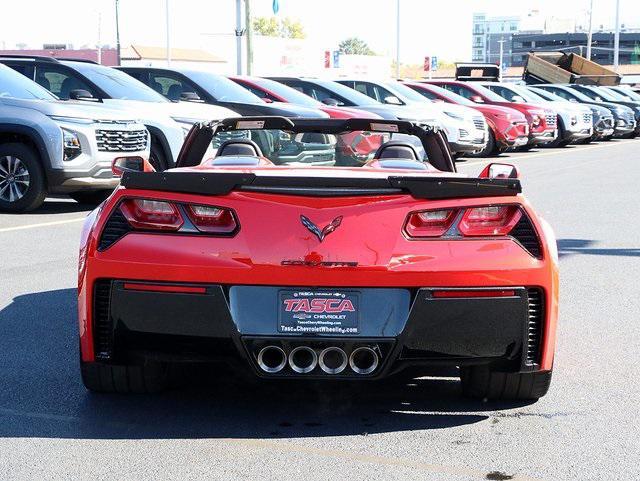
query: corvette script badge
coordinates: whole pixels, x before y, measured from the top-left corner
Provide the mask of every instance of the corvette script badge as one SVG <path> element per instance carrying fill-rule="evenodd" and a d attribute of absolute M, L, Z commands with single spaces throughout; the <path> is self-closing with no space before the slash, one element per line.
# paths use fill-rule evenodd
<path fill-rule="evenodd" d="M 300 218 L 303 225 L 318 238 L 321 243 L 325 237 L 337 229 L 341 224 L 343 217 L 341 216 L 337 217 L 329 224 L 320 230 L 318 226 L 313 223 L 310 219 L 303 215 L 301 215 Z"/>

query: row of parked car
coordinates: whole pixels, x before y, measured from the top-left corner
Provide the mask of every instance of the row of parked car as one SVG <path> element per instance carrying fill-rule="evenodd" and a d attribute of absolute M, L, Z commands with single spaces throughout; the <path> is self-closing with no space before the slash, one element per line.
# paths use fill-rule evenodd
<path fill-rule="evenodd" d="M 125 155 L 146 157 L 157 171 L 173 167 L 184 138 L 194 123 L 238 116 L 275 116 L 318 118 L 376 118 L 408 120 L 438 126 L 445 134 L 452 152 L 458 156 L 489 156 L 512 148 L 527 149 L 537 145 L 561 146 L 569 143 L 638 135 L 640 131 L 640 95 L 623 87 L 596 87 L 580 85 L 550 85 L 525 86 L 492 82 L 435 81 L 423 82 L 374 81 L 355 78 L 339 78 L 334 81 L 314 78 L 221 76 L 198 70 L 149 67 L 106 67 L 92 62 L 27 56 L 2 56 L 0 60 L 0 210 L 17 212 L 37 209 L 48 193 L 67 194 L 80 202 L 99 202 L 119 181 L 111 175 L 112 159 Z M 358 158 L 361 139 L 353 139 L 353 158 Z M 315 145 L 324 140 L 304 138 L 297 143 Z M 320 148 L 316 160 L 313 154 L 303 156 L 309 163 L 324 157 Z"/>

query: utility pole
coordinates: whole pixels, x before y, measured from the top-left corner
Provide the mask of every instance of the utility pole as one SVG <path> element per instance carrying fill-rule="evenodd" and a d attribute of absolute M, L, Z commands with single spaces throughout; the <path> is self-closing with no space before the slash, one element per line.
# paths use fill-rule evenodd
<path fill-rule="evenodd" d="M 593 0 L 590 1 L 589 18 L 588 32 L 587 41 L 587 53 L 586 58 L 590 60 L 591 60 L 591 55 L 592 33 L 592 29 L 593 31 L 592 24 L 593 2 Z"/>
<path fill-rule="evenodd" d="M 98 15 L 98 28 L 97 57 L 98 63 L 101 64 L 102 62 L 102 55 L 101 34 L 101 13 L 99 10 Z"/>
<path fill-rule="evenodd" d="M 618 72 L 619 64 L 619 51 L 620 29 L 620 0 L 616 0 L 616 9 L 615 24 L 614 47 L 614 71 Z"/>
<path fill-rule="evenodd" d="M 497 42 L 500 44 L 499 57 L 499 82 L 502 82 L 503 62 L 503 43 L 506 41 L 502 38 Z"/>
<path fill-rule="evenodd" d="M 116 45 L 117 61 L 117 65 L 121 65 L 121 47 L 120 43 L 119 22 L 119 0 L 115 0 L 115 5 L 116 27 Z"/>
<path fill-rule="evenodd" d="M 242 38 L 244 31 L 242 28 L 242 0 L 236 0 L 236 27 L 235 31 L 236 39 L 236 75 L 242 75 Z"/>
<path fill-rule="evenodd" d="M 250 5 L 250 0 L 245 0 L 245 29 L 247 37 L 246 41 L 247 57 L 247 66 L 246 70 L 248 75 L 252 75 L 252 63 L 253 59 L 252 44 L 252 23 Z"/>
<path fill-rule="evenodd" d="M 396 78 L 400 78 L 400 0 L 397 0 L 396 23 L 396 59 L 395 74 Z"/>
<path fill-rule="evenodd" d="M 169 67 L 171 63 L 171 55 L 170 32 L 170 0 L 165 0 L 166 14 L 166 59 L 167 67 Z"/>

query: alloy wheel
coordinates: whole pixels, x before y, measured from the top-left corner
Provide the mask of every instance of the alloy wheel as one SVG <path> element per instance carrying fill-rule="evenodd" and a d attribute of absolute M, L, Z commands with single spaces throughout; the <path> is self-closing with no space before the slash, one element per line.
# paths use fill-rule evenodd
<path fill-rule="evenodd" d="M 30 179 L 30 175 L 26 165 L 17 157 L 11 156 L 0 157 L 0 200 L 8 202 L 15 202 L 23 198 L 29 189 Z"/>

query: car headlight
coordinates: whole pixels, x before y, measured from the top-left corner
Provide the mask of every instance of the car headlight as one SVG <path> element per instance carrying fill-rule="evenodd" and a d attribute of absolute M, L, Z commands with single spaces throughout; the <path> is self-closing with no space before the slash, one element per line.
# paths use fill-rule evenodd
<path fill-rule="evenodd" d="M 570 119 L 570 122 L 572 126 L 577 124 L 578 123 L 578 119 L 577 116 L 573 115 Z"/>
<path fill-rule="evenodd" d="M 538 114 L 534 114 L 533 116 L 532 114 L 532 125 L 535 127 L 539 126 L 541 122 L 541 118 Z"/>
<path fill-rule="evenodd" d="M 449 111 L 444 111 L 445 114 L 452 118 L 457 120 L 462 121 L 464 120 L 464 117 L 456 113 Z"/>
<path fill-rule="evenodd" d="M 616 107 L 615 109 L 614 107 L 614 112 L 619 116 L 625 116 L 627 112 L 625 108 L 620 107 Z"/>
<path fill-rule="evenodd" d="M 68 161 L 72 160 L 76 158 L 80 155 L 82 151 L 79 139 L 76 133 L 70 130 L 62 128 L 63 138 L 63 157 L 64 161 Z"/>

